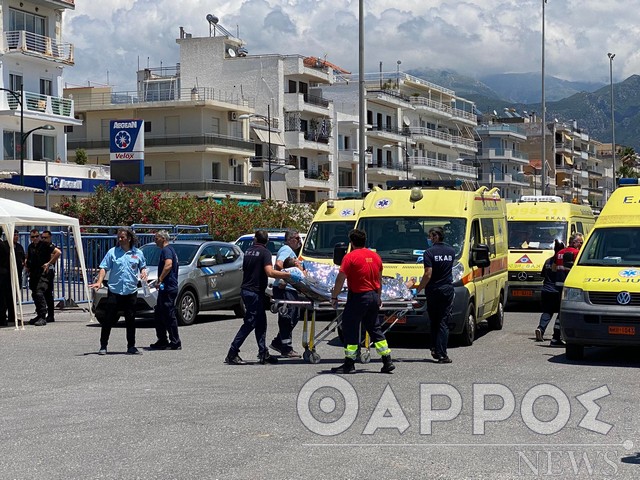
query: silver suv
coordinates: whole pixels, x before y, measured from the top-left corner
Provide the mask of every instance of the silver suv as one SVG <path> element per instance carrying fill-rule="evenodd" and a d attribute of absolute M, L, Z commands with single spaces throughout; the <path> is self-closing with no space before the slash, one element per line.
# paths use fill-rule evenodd
<path fill-rule="evenodd" d="M 240 295 L 240 288 L 242 281 L 242 272 L 243 254 L 239 247 L 233 244 L 219 241 L 179 240 L 170 243 L 176 252 L 179 262 L 178 286 L 179 291 L 176 303 L 176 313 L 180 325 L 189 325 L 193 324 L 199 311 L 222 310 L 231 309 L 237 317 L 243 317 L 245 312 Z M 152 242 L 141 247 L 147 263 L 149 284 L 158 279 L 157 266 L 161 250 Z M 94 292 L 93 309 L 97 319 L 101 322 L 106 318 L 106 304 L 108 271 L 104 281 L 105 287 Z M 153 300 L 145 295 L 139 283 L 136 310 L 136 317 L 153 317 Z"/>

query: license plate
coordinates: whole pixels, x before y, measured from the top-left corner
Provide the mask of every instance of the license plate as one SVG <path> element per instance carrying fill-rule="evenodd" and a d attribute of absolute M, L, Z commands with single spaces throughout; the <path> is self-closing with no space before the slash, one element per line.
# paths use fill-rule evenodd
<path fill-rule="evenodd" d="M 391 315 L 387 317 L 385 317 L 385 322 L 383 323 L 389 324 L 393 324 L 397 317 L 395 315 Z M 399 324 L 406 324 L 407 320 L 406 317 L 401 317 L 394 323 Z"/>
<path fill-rule="evenodd" d="M 635 335 L 635 327 L 633 326 L 609 326 L 608 329 L 608 333 L 612 335 L 631 335 L 631 336 Z"/>
<path fill-rule="evenodd" d="M 517 297 L 533 297 L 533 291 L 531 290 L 512 290 L 512 296 Z"/>

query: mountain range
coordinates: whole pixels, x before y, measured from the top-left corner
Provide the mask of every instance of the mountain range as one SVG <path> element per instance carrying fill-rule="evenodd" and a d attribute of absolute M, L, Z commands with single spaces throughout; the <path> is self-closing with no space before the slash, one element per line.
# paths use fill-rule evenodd
<path fill-rule="evenodd" d="M 412 75 L 453 90 L 460 96 L 474 102 L 479 112 L 503 111 L 504 108 L 513 108 L 517 111 L 541 112 L 541 81 L 540 74 L 533 73 L 515 74 L 495 74 L 477 79 L 459 74 L 453 71 L 438 71 L 430 69 L 419 69 L 406 72 Z M 610 142 L 612 137 L 611 122 L 611 88 L 609 84 L 583 82 L 572 82 L 549 76 L 545 78 L 545 96 L 547 122 L 556 118 L 561 122 L 577 121 L 577 126 L 590 134 L 591 138 L 605 143 Z M 640 153 L 640 75 L 633 75 L 623 81 L 613 84 L 616 145 L 631 146 Z"/>

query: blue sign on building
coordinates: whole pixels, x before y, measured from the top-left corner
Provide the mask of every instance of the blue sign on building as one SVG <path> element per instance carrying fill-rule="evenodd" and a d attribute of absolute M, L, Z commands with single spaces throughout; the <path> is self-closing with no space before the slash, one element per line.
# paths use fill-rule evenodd
<path fill-rule="evenodd" d="M 144 120 L 138 119 L 131 119 L 129 120 L 112 120 L 110 123 L 110 149 L 111 171 L 111 178 L 118 183 L 131 184 L 139 184 L 143 183 L 144 175 Z"/>

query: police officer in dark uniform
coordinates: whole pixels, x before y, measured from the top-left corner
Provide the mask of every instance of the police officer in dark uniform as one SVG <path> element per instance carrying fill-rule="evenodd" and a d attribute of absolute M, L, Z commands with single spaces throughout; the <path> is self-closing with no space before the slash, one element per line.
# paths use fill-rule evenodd
<path fill-rule="evenodd" d="M 430 320 L 431 330 L 432 356 L 440 363 L 452 363 L 447 354 L 447 348 L 449 332 L 449 323 L 451 319 L 454 293 L 452 270 L 455 258 L 455 249 L 444 242 L 444 231 L 440 226 L 429 229 L 428 236 L 433 245 L 424 252 L 424 273 L 420 282 L 416 288 L 418 292 L 425 288 L 428 315 Z"/>
<path fill-rule="evenodd" d="M 277 364 L 277 358 L 269 354 L 266 342 L 267 319 L 264 304 L 264 297 L 269 277 L 283 279 L 290 278 L 290 272 L 274 270 L 272 263 L 272 254 L 266 247 L 268 240 L 268 233 L 262 229 L 255 232 L 254 244 L 244 253 L 243 266 L 243 280 L 241 286 L 241 295 L 245 308 L 244 322 L 231 344 L 225 363 L 232 365 L 242 365 L 246 364 L 239 355 L 240 347 L 254 329 L 258 348 L 258 360 L 260 364 Z"/>
<path fill-rule="evenodd" d="M 51 243 L 51 232 L 47 230 L 42 232 L 41 239 L 36 245 L 33 257 L 29 257 L 30 287 L 33 293 L 33 299 L 36 307 L 37 317 L 29 322 L 36 326 L 43 326 L 50 322 L 54 321 L 53 289 L 54 269 L 55 264 L 60 256 L 61 252 L 56 246 Z"/>

